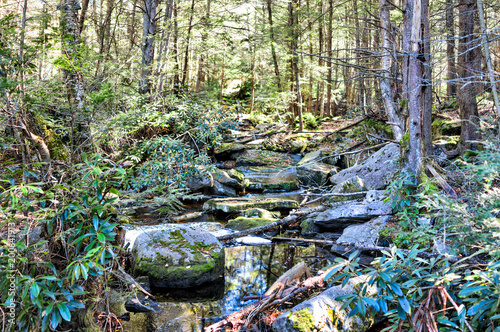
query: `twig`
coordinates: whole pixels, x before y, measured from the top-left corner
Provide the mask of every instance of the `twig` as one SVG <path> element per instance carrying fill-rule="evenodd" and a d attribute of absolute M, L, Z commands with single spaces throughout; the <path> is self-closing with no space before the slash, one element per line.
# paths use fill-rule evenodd
<path fill-rule="evenodd" d="M 314 207 L 301 210 L 294 211 L 288 216 L 282 219 L 268 224 L 263 226 L 256 227 L 246 230 L 230 234 L 223 235 L 216 238 L 220 241 L 225 241 L 240 237 L 245 236 L 249 234 L 261 233 L 277 227 L 277 226 L 289 224 L 297 220 L 300 216 L 310 214 L 310 213 L 324 211 L 326 208 L 322 206 L 317 206 L 319 207 Z"/>

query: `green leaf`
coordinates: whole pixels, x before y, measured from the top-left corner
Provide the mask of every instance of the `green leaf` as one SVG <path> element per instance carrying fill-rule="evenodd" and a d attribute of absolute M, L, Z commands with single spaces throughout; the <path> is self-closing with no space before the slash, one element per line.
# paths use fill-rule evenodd
<path fill-rule="evenodd" d="M 389 286 L 394 293 L 399 296 L 403 296 L 403 292 L 399 286 L 399 285 L 393 282 L 391 282 L 390 281 Z"/>
<path fill-rule="evenodd" d="M 98 230 L 99 226 L 99 220 L 98 216 L 94 215 L 93 218 L 93 226 L 96 232 Z"/>
<path fill-rule="evenodd" d="M 410 304 L 408 300 L 404 297 L 400 297 L 399 299 L 398 297 L 399 303 L 401 307 L 405 312 L 409 314 L 411 310 Z"/>
<path fill-rule="evenodd" d="M 102 243 L 105 243 L 106 242 L 106 238 L 104 234 L 100 233 L 97 235 L 97 239 Z"/>
<path fill-rule="evenodd" d="M 483 290 L 488 289 L 488 287 L 486 286 L 477 286 L 475 287 L 465 288 L 460 291 L 459 294 L 460 297 L 468 297 L 469 295 L 477 293 L 482 291 Z"/>
<path fill-rule="evenodd" d="M 65 304 L 59 303 L 58 302 L 57 307 L 58 309 L 60 314 L 63 319 L 69 322 L 71 319 L 71 314 L 68 308 Z"/>
<path fill-rule="evenodd" d="M 40 288 L 38 284 L 38 282 L 37 284 L 36 282 L 31 285 L 31 291 L 30 289 L 31 294 L 34 298 L 38 297 L 38 296 L 40 292 Z"/>

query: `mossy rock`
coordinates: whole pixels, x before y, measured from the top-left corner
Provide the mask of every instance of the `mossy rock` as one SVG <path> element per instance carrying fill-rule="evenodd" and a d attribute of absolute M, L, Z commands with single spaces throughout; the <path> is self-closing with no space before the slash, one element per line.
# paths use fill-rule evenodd
<path fill-rule="evenodd" d="M 285 168 L 279 167 L 270 168 L 266 166 L 253 166 L 255 167 L 250 167 L 245 170 L 245 176 L 249 181 L 248 188 L 254 190 L 262 190 L 266 192 L 291 191 L 296 190 L 298 186 L 297 172 L 295 167 L 289 167 Z"/>
<path fill-rule="evenodd" d="M 215 198 L 204 203 L 203 210 L 215 212 L 231 213 L 235 213 L 252 208 L 260 208 L 272 211 L 275 210 L 282 210 L 297 209 L 299 205 L 298 201 L 278 198 Z"/>
<path fill-rule="evenodd" d="M 305 138 L 298 138 L 293 140 L 292 140 L 290 144 L 290 152 L 293 153 L 301 153 L 305 151 L 307 149 L 308 145 L 308 140 Z"/>
<path fill-rule="evenodd" d="M 323 157 L 323 152 L 322 150 L 318 150 L 316 151 L 310 152 L 304 155 L 304 157 L 297 163 L 297 167 L 320 159 Z"/>
<path fill-rule="evenodd" d="M 275 212 L 273 213 L 267 210 L 259 208 L 252 208 L 244 211 L 242 213 L 243 216 L 249 218 L 256 218 L 254 217 L 262 218 L 266 218 L 268 219 L 276 217 L 274 216 L 279 216 L 279 212 Z"/>
<path fill-rule="evenodd" d="M 236 166 L 262 166 L 271 165 L 275 167 L 283 167 L 295 165 L 295 160 L 289 155 L 284 153 L 280 153 L 266 150 L 255 149 L 253 150 L 248 150 L 244 152 L 238 156 L 236 162 Z"/>
<path fill-rule="evenodd" d="M 215 150 L 215 155 L 219 157 L 223 156 L 227 156 L 231 154 L 236 152 L 245 150 L 245 145 L 237 143 L 231 142 L 229 143 L 223 143 L 218 147 Z"/>
<path fill-rule="evenodd" d="M 455 136 L 460 135 L 461 131 L 461 120 L 449 120 L 440 118 L 436 118 L 432 124 L 432 129 L 433 137 L 438 138 L 442 136 Z"/>
<path fill-rule="evenodd" d="M 226 227 L 240 231 L 256 227 L 258 227 L 266 225 L 277 220 L 278 219 L 270 218 L 260 218 L 256 217 L 250 218 L 241 216 L 236 218 L 229 221 L 226 225 Z"/>
<path fill-rule="evenodd" d="M 147 230 L 137 237 L 132 250 L 134 275 L 147 275 L 152 286 L 162 288 L 189 288 L 220 279 L 224 272 L 224 250 L 220 242 L 210 233 L 195 228 L 191 226 L 173 225 L 167 228 Z"/>

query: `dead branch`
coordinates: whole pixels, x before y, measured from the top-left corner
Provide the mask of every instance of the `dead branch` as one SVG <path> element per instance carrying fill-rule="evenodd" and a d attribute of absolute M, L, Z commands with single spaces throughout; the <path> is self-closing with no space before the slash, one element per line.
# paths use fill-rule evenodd
<path fill-rule="evenodd" d="M 319 207 L 314 207 L 301 210 L 293 211 L 290 214 L 290 215 L 282 219 L 263 226 L 256 227 L 242 231 L 217 237 L 218 241 L 225 241 L 244 236 L 251 234 L 261 233 L 275 228 L 281 225 L 286 225 L 290 224 L 295 221 L 301 216 L 316 212 L 324 211 L 326 208 L 322 206 L 317 206 Z"/>
<path fill-rule="evenodd" d="M 436 178 L 437 182 L 438 185 L 444 190 L 445 190 L 448 195 L 454 199 L 457 199 L 458 197 L 457 193 L 455 191 L 445 180 L 436 170 L 432 165 L 428 164 L 427 163 L 426 167 L 429 172 Z"/>
<path fill-rule="evenodd" d="M 140 284 L 136 282 L 134 278 L 124 271 L 120 265 L 118 265 L 118 267 L 117 271 L 112 271 L 110 272 L 124 282 L 128 284 L 133 288 L 137 289 L 151 298 L 151 299 L 156 300 L 154 296 L 145 290 Z"/>

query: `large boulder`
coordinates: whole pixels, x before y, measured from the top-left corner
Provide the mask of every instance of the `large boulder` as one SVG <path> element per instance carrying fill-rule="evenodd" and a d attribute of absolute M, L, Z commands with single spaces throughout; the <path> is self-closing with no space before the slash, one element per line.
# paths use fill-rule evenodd
<path fill-rule="evenodd" d="M 237 156 L 236 162 L 236 166 L 262 166 L 271 165 L 275 167 L 286 167 L 290 166 L 295 165 L 298 160 L 292 155 L 284 153 L 275 152 L 266 150 L 255 149 L 245 151 Z"/>
<path fill-rule="evenodd" d="M 199 170 L 198 174 L 190 178 L 187 182 L 186 186 L 190 192 L 195 192 L 203 190 L 207 188 L 209 188 L 213 187 L 214 183 L 214 181 L 213 177 L 210 173 L 205 170 Z"/>
<path fill-rule="evenodd" d="M 257 197 L 247 198 L 239 197 L 241 198 L 214 198 L 204 203 L 203 210 L 215 212 L 232 213 L 237 213 L 250 208 L 259 208 L 273 211 L 274 210 L 284 210 L 297 209 L 299 205 L 298 201 L 293 200 L 268 197 L 270 198 L 260 197 L 262 198 Z"/>
<path fill-rule="evenodd" d="M 286 167 L 288 168 L 276 167 L 271 168 L 264 166 L 254 167 L 242 168 L 245 178 L 249 181 L 248 188 L 254 190 L 262 190 L 267 192 L 292 191 L 297 189 L 298 187 L 297 171 L 295 167 Z"/>
<path fill-rule="evenodd" d="M 278 219 L 272 218 L 250 217 L 246 217 L 240 216 L 236 218 L 228 221 L 228 222 L 225 227 L 232 229 L 240 231 L 266 225 L 277 220 Z"/>
<path fill-rule="evenodd" d="M 323 151 L 322 150 L 318 150 L 316 151 L 310 152 L 304 155 L 304 156 L 297 164 L 297 166 L 299 166 L 316 161 L 320 161 L 322 159 L 323 155 Z"/>
<path fill-rule="evenodd" d="M 367 247 L 368 246 L 376 246 L 379 236 L 379 232 L 384 228 L 386 224 L 393 216 L 381 216 L 363 224 L 356 225 L 352 225 L 345 228 L 341 236 L 337 239 L 336 243 L 339 244 L 348 244 L 346 245 L 354 244 L 357 246 Z"/>
<path fill-rule="evenodd" d="M 336 300 L 337 297 L 354 293 L 356 285 L 367 282 L 368 277 L 363 276 L 351 279 L 345 287 L 339 286 L 335 286 L 281 314 L 272 325 L 272 331 L 277 332 L 310 332 L 314 331 L 323 332 L 363 332 L 368 330 L 375 322 L 375 317 L 370 315 L 370 311 L 364 316 L 357 314 L 352 317 L 349 317 L 350 308 L 341 309 L 345 301 L 340 300 Z M 376 287 L 370 286 L 368 292 L 372 294 L 376 293 Z"/>
<path fill-rule="evenodd" d="M 235 189 L 236 190 L 241 191 L 248 186 L 248 182 L 242 173 L 238 171 L 233 169 L 226 171 L 218 169 L 214 169 L 211 174 L 215 182 L 217 182 L 221 184 Z"/>
<path fill-rule="evenodd" d="M 382 193 L 384 191 L 369 191 L 366 196 L 363 202 L 346 202 L 346 204 L 327 210 L 318 214 L 315 218 L 314 223 L 324 229 L 333 229 L 344 228 L 352 224 L 365 222 L 374 218 L 385 215 L 391 215 L 393 211 L 391 202 L 384 202 Z"/>
<path fill-rule="evenodd" d="M 215 148 L 215 156 L 218 158 L 226 158 L 230 156 L 231 154 L 245 150 L 245 145 L 237 143 L 231 142 L 229 143 L 222 143 L 219 147 Z"/>
<path fill-rule="evenodd" d="M 305 186 L 321 186 L 326 183 L 329 176 L 331 172 L 335 170 L 334 166 L 328 164 L 317 162 L 309 162 L 297 167 L 297 176 L 300 183 Z"/>
<path fill-rule="evenodd" d="M 187 225 L 171 225 L 162 229 L 153 229 L 145 231 L 136 238 L 132 250 L 134 275 L 148 275 L 152 287 L 173 288 L 187 288 L 218 280 L 224 275 L 224 250 L 221 244 L 214 235 Z"/>
<path fill-rule="evenodd" d="M 359 164 L 341 171 L 331 177 L 330 180 L 335 186 L 334 190 L 338 190 L 338 187 L 342 186 L 346 181 L 352 178 L 357 177 L 361 179 L 365 187 L 370 190 L 383 189 L 391 182 L 398 170 L 397 161 L 400 157 L 400 152 L 399 147 L 396 143 L 391 143 L 382 148 Z"/>

